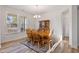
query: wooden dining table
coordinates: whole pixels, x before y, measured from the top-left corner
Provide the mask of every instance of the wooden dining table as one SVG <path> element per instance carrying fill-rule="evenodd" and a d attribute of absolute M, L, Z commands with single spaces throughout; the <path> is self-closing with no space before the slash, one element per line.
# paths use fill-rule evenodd
<path fill-rule="evenodd" d="M 33 30 L 30 32 L 34 35 L 31 36 L 35 37 L 34 33 L 35 35 L 36 33 L 37 37 L 38 37 L 40 38 L 36 40 L 40 40 L 39 41 L 40 44 L 47 39 L 48 41 L 49 37 L 49 31 L 41 31 Z M 33 40 L 35 40 L 34 38 Z M 46 38 L 46 39 L 45 40 L 45 38 Z M 43 45 L 43 44 L 42 43 L 42 45 Z"/>
<path fill-rule="evenodd" d="M 36 33 L 39 37 L 40 35 L 40 42 L 42 45 L 42 41 L 43 42 L 47 39 L 49 39 L 49 32 L 47 31 L 33 31 L 33 33 Z M 33 34 L 33 36 L 34 36 L 34 35 Z"/>
<path fill-rule="evenodd" d="M 38 35 L 40 35 L 42 37 L 48 36 L 50 34 L 47 32 L 40 31 L 36 33 L 38 33 Z"/>
<path fill-rule="evenodd" d="M 32 31 L 32 33 L 35 33 L 41 37 L 44 37 L 49 36 L 49 32 L 48 31 L 44 32 L 46 31 Z"/>

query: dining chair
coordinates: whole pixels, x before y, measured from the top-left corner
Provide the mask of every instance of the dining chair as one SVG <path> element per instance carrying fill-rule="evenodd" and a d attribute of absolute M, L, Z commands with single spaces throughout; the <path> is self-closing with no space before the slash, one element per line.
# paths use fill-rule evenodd
<path fill-rule="evenodd" d="M 37 45 L 39 49 L 40 41 L 40 35 L 39 37 L 38 32 L 34 32 L 32 33 L 33 35 L 33 43 L 35 44 L 36 41 L 37 43 Z"/>
<path fill-rule="evenodd" d="M 53 31 L 51 29 L 48 35 L 43 37 L 42 40 L 43 45 L 46 44 L 47 44 L 49 49 L 51 48 L 52 37 Z"/>
<path fill-rule="evenodd" d="M 51 42 L 53 45 L 53 38 L 52 40 L 53 34 L 53 30 L 50 30 L 49 37 L 48 45 L 50 50 L 51 46 Z"/>
<path fill-rule="evenodd" d="M 31 44 L 33 39 L 32 35 L 32 31 L 29 29 L 27 29 L 26 32 L 28 40 L 29 41 L 31 41 Z"/>

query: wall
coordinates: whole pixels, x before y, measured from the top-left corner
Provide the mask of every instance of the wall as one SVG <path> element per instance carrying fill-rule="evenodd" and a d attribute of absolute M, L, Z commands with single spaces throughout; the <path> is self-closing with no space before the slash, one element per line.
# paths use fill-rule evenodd
<path fill-rule="evenodd" d="M 39 29 L 39 19 L 34 19 L 34 25 L 35 27 L 33 28 L 38 29 Z"/>
<path fill-rule="evenodd" d="M 61 18 L 58 13 L 56 16 L 56 13 L 51 12 L 51 13 L 44 14 L 43 17 L 45 18 L 42 18 L 43 20 L 48 19 L 50 20 L 50 30 L 51 28 L 54 32 L 54 37 L 58 39 L 60 35 L 62 35 L 61 29 L 62 31 L 61 26 L 61 22 L 60 18 Z"/>
<path fill-rule="evenodd" d="M 69 5 L 70 6 L 66 6 L 62 5 L 64 6 L 58 6 L 58 8 L 56 10 L 48 12 L 48 13 L 42 15 L 43 18 L 41 19 L 49 19 L 51 23 L 50 28 L 54 30 L 54 37 L 59 38 L 62 36 L 62 13 L 67 10 L 69 10 L 69 16 L 70 16 L 69 20 L 70 24 L 69 29 L 70 27 L 69 31 L 70 41 L 71 44 L 71 36 L 72 38 L 71 29 L 72 31 L 71 26 L 71 22 L 72 24 L 71 19 L 72 21 L 71 14 L 71 6 Z M 56 7 L 57 7 L 57 6 L 56 5 Z"/>
<path fill-rule="evenodd" d="M 77 34 L 77 6 L 72 6 L 72 46 L 73 48 L 77 48 L 78 44 L 77 46 L 77 39 L 78 41 Z"/>
<path fill-rule="evenodd" d="M 78 43 L 77 41 L 79 47 L 79 7 L 78 5 L 77 16 L 77 33 Z"/>
<path fill-rule="evenodd" d="M 64 37 L 69 37 L 69 26 L 70 28 L 69 23 L 70 21 L 69 16 L 70 18 L 69 13 L 69 9 L 65 11 L 62 13 L 62 19 L 63 25 L 62 23 L 63 29 L 63 37 L 66 36 Z"/>
<path fill-rule="evenodd" d="M 0 48 L 1 46 L 1 22 L 0 24 Z M 0 8 L 0 16 L 1 14 L 1 6 Z M 1 21 L 1 15 L 0 17 L 0 23 Z"/>
<path fill-rule="evenodd" d="M 17 39 L 22 38 L 26 36 L 25 32 L 20 32 L 12 33 L 8 33 L 8 29 L 6 24 L 6 20 L 5 22 L 6 18 L 6 17 L 8 13 L 12 14 L 17 15 L 17 19 L 19 23 L 20 16 L 26 16 L 28 20 L 30 19 L 31 20 L 32 19 L 31 15 L 21 10 L 15 9 L 10 7 L 4 6 L 0 6 L 1 8 L 0 12 L 1 10 L 1 18 L 0 22 L 1 26 L 2 37 L 1 41 L 4 42 L 5 42 Z M 30 23 L 29 25 L 31 25 L 31 27 L 34 27 L 34 25 Z M 27 23 L 28 23 L 28 22 L 27 21 Z M 19 31 L 19 28 L 18 29 Z"/>
<path fill-rule="evenodd" d="M 63 25 L 62 13 L 67 10 L 69 10 L 69 14 L 68 12 L 69 16 L 68 14 L 69 18 L 68 17 L 69 21 L 68 19 L 69 25 L 69 45 L 73 48 L 77 48 L 78 46 L 78 41 L 79 43 L 78 39 L 79 41 L 77 34 L 77 6 L 66 6 L 62 5 L 64 6 L 59 6 L 61 7 L 57 6 L 61 9 L 57 9 L 48 13 L 44 14 L 42 19 L 50 19 L 51 23 L 51 26 L 50 26 L 54 31 L 54 37 L 59 38 L 62 36 L 63 36 L 62 28 L 63 30 L 62 23 Z"/>

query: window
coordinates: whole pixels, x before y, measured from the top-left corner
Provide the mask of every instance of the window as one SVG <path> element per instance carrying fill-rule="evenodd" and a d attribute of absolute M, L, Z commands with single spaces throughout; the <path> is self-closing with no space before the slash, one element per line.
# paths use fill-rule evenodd
<path fill-rule="evenodd" d="M 8 32 L 16 32 L 17 30 L 17 16 L 16 15 L 8 14 L 7 17 L 6 21 L 8 29 Z"/>

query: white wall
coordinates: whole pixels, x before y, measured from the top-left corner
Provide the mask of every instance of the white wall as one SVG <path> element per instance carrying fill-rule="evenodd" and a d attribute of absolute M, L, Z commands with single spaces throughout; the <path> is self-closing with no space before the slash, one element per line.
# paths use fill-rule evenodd
<path fill-rule="evenodd" d="M 63 27 L 62 26 L 63 19 L 62 18 L 62 13 L 67 10 L 69 11 L 68 14 L 69 18 L 68 16 L 68 20 L 69 24 L 68 22 L 69 26 L 69 34 L 68 32 L 69 38 L 69 45 L 73 48 L 77 48 L 78 45 L 76 44 L 78 43 L 77 40 L 77 10 L 76 6 L 72 6 L 68 5 L 70 6 L 63 6 L 65 5 L 61 6 L 60 5 L 61 9 L 58 9 L 47 13 L 42 15 L 43 19 L 42 17 L 43 21 L 45 19 L 49 19 L 51 23 L 51 24 L 50 28 L 54 30 L 54 37 L 59 38 L 61 38 L 59 37 L 63 35 L 62 30 Z M 59 7 L 59 6 L 58 5 L 58 7 Z"/>
<path fill-rule="evenodd" d="M 77 46 L 77 38 L 78 40 L 77 35 L 77 6 L 72 6 L 72 46 L 73 48 L 77 48 L 78 44 Z"/>
<path fill-rule="evenodd" d="M 28 20 L 33 18 L 32 17 L 30 14 L 29 14 L 23 11 L 16 9 L 4 6 L 0 6 L 1 8 L 0 12 L 1 10 L 1 18 L 0 22 L 1 26 L 2 38 L 2 40 L 0 41 L 4 42 L 13 40 L 25 37 L 26 36 L 25 32 L 21 32 L 13 33 L 8 33 L 8 29 L 6 23 L 5 19 L 6 21 L 6 17 L 8 13 L 12 14 L 17 15 L 17 19 L 19 23 L 20 16 L 26 16 Z M 34 26 L 34 25 L 30 23 L 29 26 L 30 24 L 33 28 Z M 28 22 L 27 21 L 27 23 L 28 23 Z"/>
<path fill-rule="evenodd" d="M 79 47 L 79 7 L 78 5 L 77 16 L 77 37 L 78 41 L 77 39 L 78 43 L 77 41 Z"/>
<path fill-rule="evenodd" d="M 61 29 L 62 31 L 61 26 L 61 18 L 60 20 L 61 16 L 58 16 L 60 15 L 52 12 L 50 13 L 45 14 L 41 17 L 45 17 L 41 19 L 45 20 L 48 19 L 50 20 L 50 29 L 54 30 L 54 37 L 56 38 L 60 38 L 58 37 L 63 34 L 62 33 Z"/>
<path fill-rule="evenodd" d="M 39 19 L 34 19 L 34 25 L 35 27 L 33 28 L 38 29 L 39 29 Z"/>
<path fill-rule="evenodd" d="M 62 23 L 63 29 L 63 38 L 64 36 L 69 37 L 69 28 L 70 26 L 69 25 L 70 21 L 69 16 L 70 18 L 69 13 L 69 9 L 65 11 L 62 13 L 62 21 L 63 25 Z"/>
<path fill-rule="evenodd" d="M 0 48 L 1 46 L 1 22 L 0 24 Z M 0 16 L 1 14 L 1 6 L 0 8 Z M 1 15 L 0 17 L 0 23 L 1 21 Z"/>
<path fill-rule="evenodd" d="M 54 30 L 54 37 L 56 37 L 56 38 L 60 38 L 60 36 L 62 36 L 62 14 L 64 11 L 69 10 L 69 16 L 70 16 L 69 20 L 71 25 L 71 20 L 73 19 L 71 18 L 71 6 L 65 6 L 63 5 L 63 6 L 58 6 L 59 9 L 54 10 L 54 11 L 53 10 L 47 13 L 42 15 L 43 18 L 42 18 L 44 20 L 44 19 L 49 19 L 51 23 L 50 28 Z M 73 37 L 71 35 L 69 31 L 69 36 Z M 71 29 L 68 29 L 71 30 Z M 56 6 L 57 7 L 57 6 Z M 71 28 L 71 27 L 70 27 Z"/>

